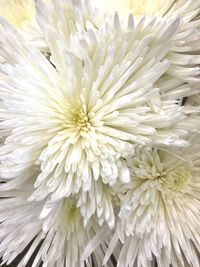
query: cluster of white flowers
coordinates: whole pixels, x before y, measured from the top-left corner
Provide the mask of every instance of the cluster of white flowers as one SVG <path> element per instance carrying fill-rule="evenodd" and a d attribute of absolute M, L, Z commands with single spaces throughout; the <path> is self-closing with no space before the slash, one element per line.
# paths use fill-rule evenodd
<path fill-rule="evenodd" d="M 200 267 L 200 66 L 200 0 L 62 0 L 0 0 L 0 191 L 0 256 L 2 263 L 9 265 L 17 256 L 21 255 L 17 267 L 158 267 Z"/>

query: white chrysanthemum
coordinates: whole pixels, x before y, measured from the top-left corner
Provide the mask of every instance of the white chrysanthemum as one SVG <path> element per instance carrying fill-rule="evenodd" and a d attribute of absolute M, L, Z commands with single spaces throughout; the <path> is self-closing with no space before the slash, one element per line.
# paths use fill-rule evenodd
<path fill-rule="evenodd" d="M 89 192 L 93 182 L 100 179 L 106 184 L 113 185 L 118 179 L 125 183 L 129 181 L 128 170 L 124 160 L 129 154 L 133 154 L 135 144 L 143 145 L 147 143 L 173 145 L 186 145 L 185 141 L 180 138 L 187 133 L 187 127 L 188 113 L 194 111 L 189 107 L 181 107 L 181 98 L 190 93 L 190 88 L 180 86 L 175 82 L 162 82 L 162 86 L 157 87 L 156 83 L 159 79 L 168 69 L 170 65 L 167 59 L 163 60 L 171 44 L 171 39 L 176 32 L 180 21 L 153 21 L 154 32 L 140 37 L 140 27 L 133 28 L 133 16 L 130 16 L 128 30 L 121 31 L 119 18 L 115 15 L 114 26 L 110 27 L 106 24 L 100 29 L 91 29 L 87 32 L 77 33 L 71 40 L 69 49 L 57 43 L 51 57 L 52 64 L 46 60 L 40 52 L 33 50 L 23 43 L 19 36 L 4 24 L 5 30 L 1 30 L 2 39 L 0 52 L 10 64 L 6 64 L 0 69 L 8 79 L 0 82 L 2 105 L 0 112 L 2 134 L 6 137 L 5 143 L 0 150 L 1 158 L 1 178 L 8 180 L 15 180 L 6 184 L 7 189 L 27 179 L 27 174 L 37 165 L 39 169 L 35 184 L 37 188 L 31 199 L 41 199 L 51 193 L 53 198 L 59 198 L 82 191 Z M 180 122 L 186 121 L 183 129 L 180 128 Z"/>
<path fill-rule="evenodd" d="M 117 0 L 107 0 L 109 1 L 103 0 L 98 0 L 94 2 L 100 9 L 104 9 L 105 12 L 113 13 L 111 12 L 116 11 L 121 15 L 127 15 L 128 12 L 133 12 L 131 13 L 135 16 L 150 15 L 160 15 L 166 12 L 175 0 L 170 0 L 166 1 L 162 0 L 150 0 L 152 1 L 146 0 L 139 0 L 141 1 L 135 0 L 123 0 L 125 1 Z"/>
<path fill-rule="evenodd" d="M 66 1 L 58 0 L 51 0 L 51 5 L 45 4 L 44 0 L 36 0 L 37 20 L 42 30 L 47 34 L 44 34 L 45 40 L 47 44 L 47 57 L 52 55 L 57 57 L 53 60 L 65 61 L 62 55 L 64 47 L 66 49 L 69 45 L 71 36 L 74 32 L 78 32 L 84 29 L 87 31 L 87 28 L 91 25 L 96 28 L 98 28 L 108 20 L 110 22 L 110 17 L 106 14 L 99 12 L 90 0 L 64 0 Z M 54 39 L 56 35 L 56 40 Z"/>
<path fill-rule="evenodd" d="M 70 35 L 74 32 L 87 27 L 91 23 L 96 26 L 102 24 L 107 16 L 106 14 L 101 14 L 100 12 L 96 12 L 96 8 L 91 4 L 90 0 L 75 0 L 77 1 L 69 0 L 64 1 L 60 0 L 51 0 L 51 5 L 47 5 L 44 0 L 36 0 L 37 20 L 43 30 L 47 32 L 47 27 L 50 35 L 45 35 L 46 40 L 52 51 L 54 47 L 54 43 L 52 43 L 53 37 L 55 33 L 58 38 L 63 38 L 55 41 L 59 42 L 62 41 L 65 45 L 69 43 Z"/>
<path fill-rule="evenodd" d="M 197 82 L 199 85 L 199 68 L 200 58 L 199 54 L 200 40 L 200 27 L 199 29 L 200 21 L 198 15 L 200 11 L 200 1 L 198 0 L 152 0 L 153 1 L 145 0 L 127 0 L 123 1 L 117 0 L 97 1 L 93 2 L 93 4 L 98 6 L 100 13 L 106 14 L 108 13 L 112 14 L 116 11 L 123 15 L 128 15 L 129 12 L 133 14 L 138 20 L 142 15 L 151 16 L 158 15 L 161 17 L 172 17 L 181 16 L 182 20 L 182 24 L 179 29 L 178 33 L 174 38 L 175 44 L 170 50 L 166 57 L 169 59 L 172 65 L 168 73 L 171 77 L 174 77 L 185 82 L 191 83 Z"/>
<path fill-rule="evenodd" d="M 182 12 L 194 10 L 199 8 L 199 1 L 197 0 L 150 0 L 140 0 L 142 1 L 134 0 L 126 0 L 122 1 L 118 0 L 104 0 L 100 1 L 95 1 L 97 6 L 100 8 L 105 10 L 105 12 L 109 12 L 116 11 L 125 16 L 128 12 L 133 12 L 131 13 L 135 16 L 140 16 L 145 15 L 149 16 L 154 15 L 158 15 L 163 16 L 170 15 L 173 13 L 181 14 Z M 195 13 L 198 14 L 198 12 Z"/>
<path fill-rule="evenodd" d="M 168 267 L 172 265 L 174 267 L 183 267 L 188 266 L 193 267 L 200 266 L 200 261 L 199 257 L 200 249 L 200 181 L 199 177 L 200 165 L 200 144 L 194 138 L 190 147 L 182 149 L 143 149 L 136 152 L 135 156 L 128 160 L 128 164 L 131 170 L 131 182 L 125 186 L 125 193 L 122 199 L 117 232 L 124 244 L 118 259 L 118 266 L 123 267 L 127 266 L 146 267 L 154 266 L 155 258 L 159 267 Z M 112 247 L 117 241 L 117 234 L 114 235 Z"/>
<path fill-rule="evenodd" d="M 14 26 L 17 28 L 24 29 L 28 27 L 29 27 L 30 23 L 31 25 L 35 19 L 35 13 L 34 0 L 1 0 L 0 4 L 1 4 L 0 16 L 4 17 L 7 20 Z"/>
<path fill-rule="evenodd" d="M 190 1 L 180 0 L 175 5 L 174 1 L 159 1 L 159 5 L 157 0 L 153 1 L 137 1 L 131 4 L 137 10 L 146 10 L 147 15 L 154 15 L 147 18 L 139 16 L 135 16 L 135 23 L 140 29 L 140 37 L 155 31 L 154 26 L 154 22 L 150 23 L 146 22 L 151 19 L 153 20 L 155 14 L 160 13 L 160 19 L 163 16 L 174 18 L 180 16 L 182 20 L 177 34 L 173 36 L 174 43 L 170 48 L 165 57 L 170 61 L 171 65 L 167 73 L 169 82 L 173 81 L 175 78 L 179 83 L 181 85 L 186 86 L 186 81 L 190 89 L 193 83 L 199 83 L 199 73 L 200 75 L 199 66 L 200 58 L 199 53 L 200 41 L 199 20 L 197 16 L 199 12 L 200 5 L 199 0 Z M 37 8 L 39 15 L 37 20 L 45 32 L 48 26 L 49 35 L 45 35 L 45 38 L 52 51 L 60 43 L 68 45 L 71 33 L 76 30 L 83 28 L 88 30 L 91 24 L 98 29 L 105 21 L 109 24 L 112 23 L 112 16 L 116 9 L 120 14 L 121 6 L 125 6 L 127 10 L 126 15 L 128 15 L 128 11 L 129 3 L 126 1 L 103 1 L 99 2 L 86 0 L 72 1 L 55 1 L 54 5 L 48 6 L 48 7 L 42 4 L 42 0 L 37 0 Z M 57 31 L 60 33 L 59 40 L 57 34 L 57 42 L 52 42 Z M 191 94 L 195 94 L 192 89 L 191 90 Z M 116 8 L 112 8 L 113 4 Z M 152 8 L 148 8 L 150 4 Z"/>
<path fill-rule="evenodd" d="M 94 213 L 97 218 L 99 225 L 104 225 L 102 224 L 106 222 L 110 228 L 113 228 L 115 224 L 115 219 L 114 208 L 118 201 L 115 196 L 115 192 L 109 185 L 103 184 L 101 180 L 100 179 L 96 181 L 92 181 L 92 184 L 89 192 L 84 192 L 82 191 L 78 194 L 77 199 L 78 199 L 77 206 L 81 208 L 80 209 L 82 215 L 84 219 L 84 223 L 87 224 L 88 221 Z"/>
<path fill-rule="evenodd" d="M 36 21 L 36 17 L 35 0 L 0 0 L 0 17 L 2 17 L 5 19 L 21 33 L 26 41 L 31 43 L 43 49 L 46 47 L 42 34 L 42 33 Z M 49 4 L 51 0 L 43 0 L 46 2 L 45 3 Z"/>
<path fill-rule="evenodd" d="M 78 208 L 76 208 L 76 200 L 71 198 L 63 199 L 57 202 L 46 201 L 36 202 L 27 202 L 30 192 L 26 184 L 26 190 L 20 189 L 4 193 L 5 199 L 0 199 L 0 255 L 4 263 L 10 264 L 22 252 L 21 260 L 16 267 L 29 266 L 34 267 L 38 266 L 49 267 L 81 267 L 85 266 L 90 267 L 94 266 L 98 267 L 102 266 L 102 259 L 106 249 L 105 242 L 109 234 L 107 228 L 103 226 L 100 228 L 93 218 L 86 227 L 83 224 L 83 219 Z M 89 250 L 95 250 L 89 258 L 85 262 L 81 260 L 81 256 L 85 247 L 89 244 L 93 245 Z M 109 262 L 107 267 L 113 267 L 112 262 Z"/>

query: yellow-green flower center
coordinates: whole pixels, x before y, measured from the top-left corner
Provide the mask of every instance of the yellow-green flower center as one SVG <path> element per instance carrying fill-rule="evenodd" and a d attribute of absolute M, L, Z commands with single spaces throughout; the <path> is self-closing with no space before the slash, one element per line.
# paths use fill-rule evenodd
<path fill-rule="evenodd" d="M 35 10 L 34 1 L 32 0 L 8 0 L 4 2 L 3 1 L 0 12 L 0 16 L 4 17 L 10 23 L 14 26 L 18 28 L 24 28 L 30 25 L 34 19 L 35 15 Z"/>
<path fill-rule="evenodd" d="M 89 129 L 91 125 L 89 121 L 89 118 L 85 112 L 82 111 L 84 110 L 80 110 L 76 111 L 73 115 L 73 119 L 72 120 L 74 124 L 74 125 L 78 131 L 83 132 L 88 132 Z"/>
<path fill-rule="evenodd" d="M 191 173 L 182 166 L 177 166 L 179 167 L 173 166 L 175 167 L 171 168 L 165 172 L 161 175 L 160 180 L 167 188 L 175 192 L 179 191 L 185 187 L 188 183 L 191 178 Z"/>

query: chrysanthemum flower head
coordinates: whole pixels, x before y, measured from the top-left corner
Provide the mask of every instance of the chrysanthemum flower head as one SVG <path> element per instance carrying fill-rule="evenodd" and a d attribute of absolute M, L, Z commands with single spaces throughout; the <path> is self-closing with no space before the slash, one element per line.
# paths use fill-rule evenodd
<path fill-rule="evenodd" d="M 26 183 L 26 189 L 21 188 L 17 190 L 8 191 L 4 193 L 5 199 L 1 199 L 0 216 L 1 223 L 0 236 L 0 255 L 4 263 L 10 264 L 19 254 L 26 250 L 20 261 L 16 267 L 30 266 L 35 267 L 40 265 L 45 266 L 63 266 L 74 267 L 79 266 L 81 267 L 86 265 L 92 267 L 94 263 L 96 266 L 102 266 L 102 251 L 105 251 L 105 243 L 109 234 L 106 227 L 99 227 L 93 218 L 88 225 L 84 227 L 83 218 L 80 213 L 80 209 L 76 207 L 76 200 L 72 198 L 63 199 L 56 202 L 49 201 L 29 202 L 27 200 L 31 190 Z M 101 247 L 98 248 L 98 244 L 94 244 L 92 251 L 95 250 L 89 258 L 82 262 L 81 257 L 84 249 L 89 242 L 96 239 L 102 241 Z M 113 265 L 108 263 L 108 267 Z"/>
<path fill-rule="evenodd" d="M 11 63 L 2 66 L 2 71 L 8 79 L 1 82 L 1 97 L 2 101 L 1 127 L 6 138 L 5 144 L 1 147 L 1 175 L 3 179 L 17 179 L 15 183 L 26 180 L 27 172 L 38 166 L 38 173 L 35 184 L 36 190 L 31 199 L 41 199 L 50 194 L 55 198 L 67 197 L 80 191 L 87 192 L 91 190 L 93 182 L 99 179 L 105 184 L 114 185 L 118 179 L 125 183 L 129 181 L 129 172 L 124 160 L 128 155 L 133 154 L 135 145 L 143 145 L 150 143 L 179 145 L 184 146 L 187 142 L 180 138 L 186 134 L 188 129 L 181 129 L 179 123 L 187 118 L 188 109 L 181 106 L 182 91 L 172 83 L 166 87 L 166 83 L 162 78 L 158 88 L 156 84 L 162 75 L 168 71 L 170 63 L 165 59 L 165 55 L 172 44 L 171 39 L 176 32 L 179 25 L 179 20 L 153 21 L 154 31 L 146 35 L 140 34 L 140 23 L 135 29 L 131 15 L 126 31 L 121 27 L 119 18 L 116 14 L 112 26 L 104 25 L 101 29 L 91 28 L 86 32 L 78 33 L 72 36 L 69 47 L 62 47 L 61 43 L 55 43 L 50 62 L 41 54 L 24 43 L 22 39 L 5 24 L 1 33 L 4 37 L 1 43 L 1 55 Z M 8 188 L 12 183 L 8 183 L 2 186 Z M 49 31 L 43 33 L 49 35 Z M 14 49 L 11 43 L 15 43 Z"/>
<path fill-rule="evenodd" d="M 32 24 L 35 18 L 35 14 L 34 1 L 32 0 L 1 0 L 1 6 L 0 15 L 10 22 L 11 24 L 17 28 L 25 28 L 31 24 Z"/>
<path fill-rule="evenodd" d="M 115 11 L 119 12 L 119 14 L 123 15 L 127 15 L 128 12 L 130 12 L 135 16 L 141 16 L 145 15 L 149 16 L 156 15 L 164 16 L 168 14 L 170 14 L 170 15 L 174 13 L 180 14 L 186 10 L 191 10 L 198 9 L 199 7 L 199 1 L 197 0 L 166 0 L 168 1 L 160 0 L 151 0 L 153 1 L 145 0 L 140 0 L 142 1 L 134 0 L 126 0 L 122 1 L 118 0 L 111 0 L 107 1 L 103 0 L 101 1 L 96 1 L 96 5 L 100 8 L 105 10 L 105 12 L 111 12 Z"/>
<path fill-rule="evenodd" d="M 42 33 L 36 20 L 35 0 L 0 0 L 0 17 L 1 17 L 7 21 L 18 31 L 22 34 L 25 42 L 28 42 L 33 44 L 38 47 L 42 50 L 45 51 L 46 46 Z M 44 1 L 47 5 L 51 3 L 51 0 L 44 0 Z"/>
<path fill-rule="evenodd" d="M 129 184 L 125 186 L 125 193 L 122 199 L 121 209 L 119 215 L 119 221 L 117 233 L 124 244 L 118 259 L 118 266 L 139 266 L 148 267 L 153 265 L 155 258 L 159 267 L 180 266 L 199 266 L 199 260 L 200 216 L 199 201 L 200 197 L 199 166 L 199 146 L 198 139 L 192 141 L 192 146 L 183 149 L 165 149 L 147 148 L 137 151 L 134 157 L 128 160 L 128 166 L 130 167 L 132 180 Z"/>
<path fill-rule="evenodd" d="M 115 11 L 119 12 L 119 14 L 123 15 L 127 15 L 128 12 L 133 12 L 131 13 L 135 16 L 150 15 L 154 15 L 161 14 L 161 10 L 165 8 L 165 6 L 169 7 L 169 6 L 173 1 L 174 0 L 164 1 L 160 0 L 162 1 L 155 0 L 151 1 L 147 0 L 143 0 L 139 1 L 135 0 L 126 0 L 122 1 L 118 0 L 112 0 L 108 1 L 102 0 L 104 1 L 96 1 L 97 6 L 100 8 L 105 8 L 106 12 L 111 12 Z"/>
<path fill-rule="evenodd" d="M 200 46 L 199 26 L 200 24 L 198 16 L 200 8 L 200 4 L 199 0 L 177 0 L 179 1 L 170 0 L 166 1 L 156 0 L 148 1 L 150 0 L 140 0 L 142 1 L 134 0 L 121 1 L 119 0 L 113 0 L 109 1 L 95 1 L 94 6 L 96 2 L 99 12 L 105 14 L 109 13 L 112 14 L 116 11 L 122 15 L 128 16 L 129 13 L 133 14 L 137 20 L 141 20 L 141 16 L 145 20 L 143 16 L 148 17 L 152 17 L 156 15 L 161 18 L 164 17 L 174 18 L 177 17 L 181 17 L 181 25 L 177 33 L 174 37 L 174 46 L 171 47 L 168 54 L 166 56 L 170 61 L 173 64 L 168 73 L 170 77 L 179 79 L 184 84 L 185 82 L 189 83 L 193 82 L 199 83 L 199 64 L 200 60 L 198 51 Z M 149 27 L 148 31 L 151 32 L 151 27 Z M 191 83 L 189 86 L 191 87 Z M 141 27 L 142 30 L 142 24 Z"/>

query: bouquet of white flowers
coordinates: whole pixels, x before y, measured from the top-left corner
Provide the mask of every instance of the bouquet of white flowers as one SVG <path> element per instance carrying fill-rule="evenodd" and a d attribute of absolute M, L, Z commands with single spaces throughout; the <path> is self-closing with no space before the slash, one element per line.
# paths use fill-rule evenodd
<path fill-rule="evenodd" d="M 200 267 L 200 66 L 200 0 L 28 0 L 0 0 L 0 199 L 0 255 L 3 264 L 9 264 L 21 254 L 17 267 L 116 267 Z"/>

